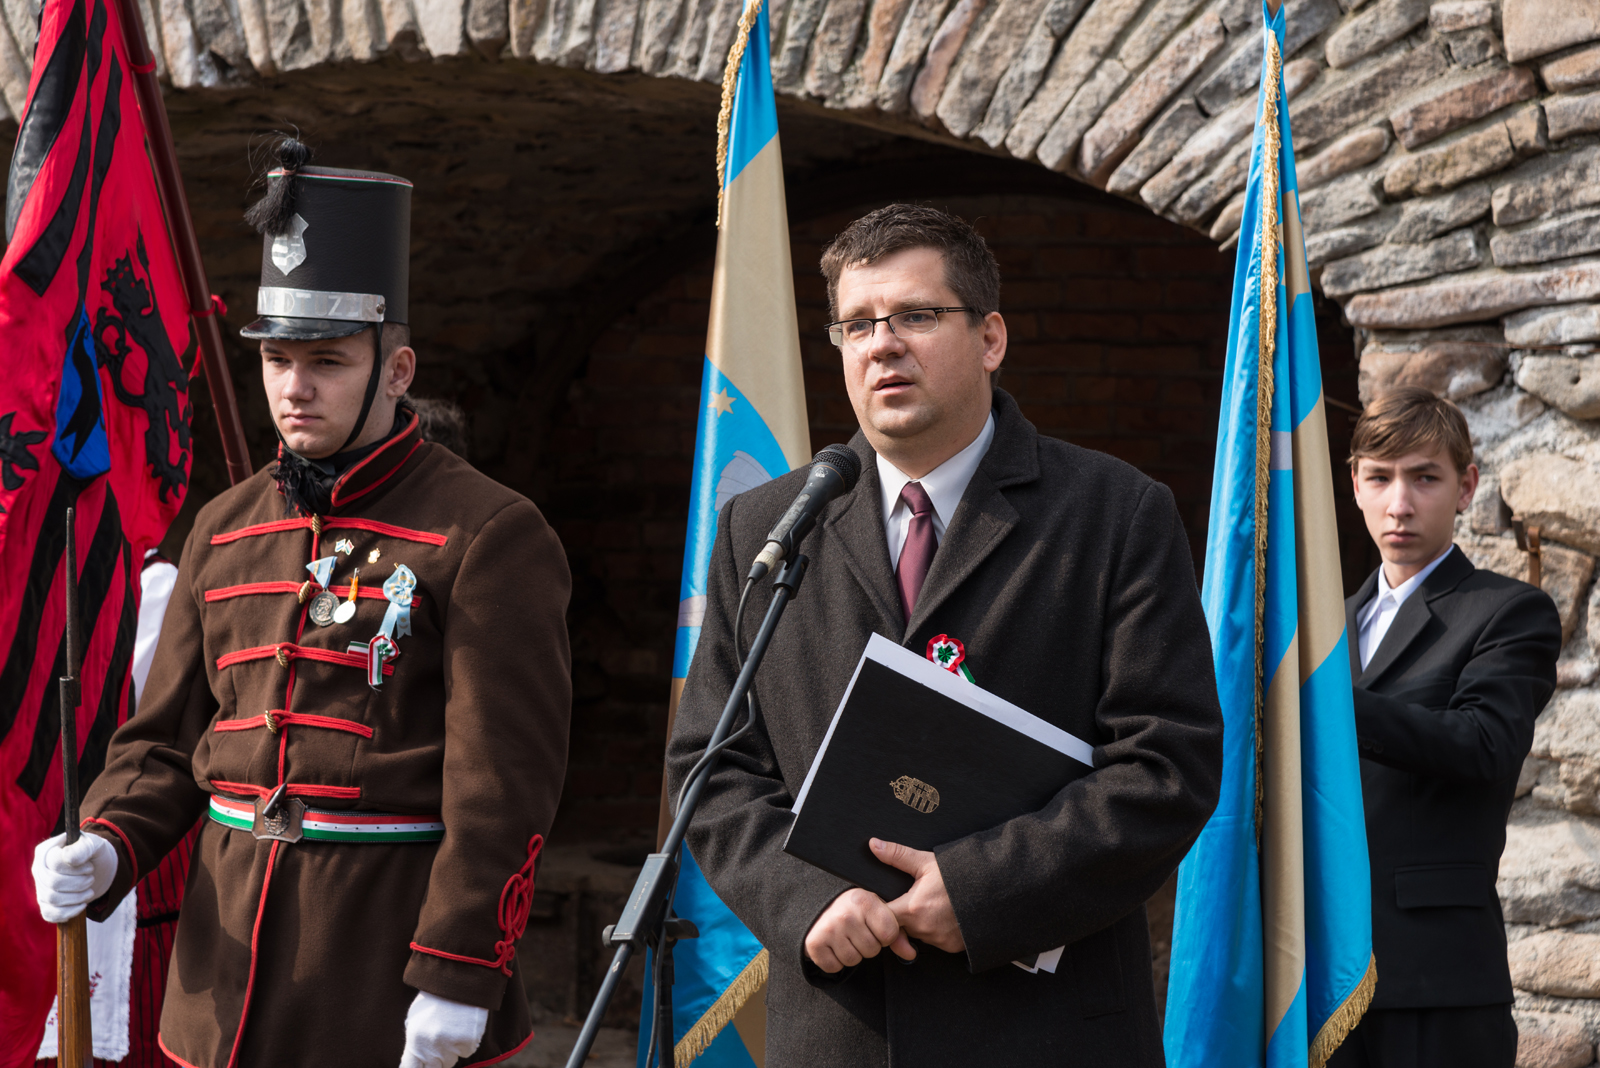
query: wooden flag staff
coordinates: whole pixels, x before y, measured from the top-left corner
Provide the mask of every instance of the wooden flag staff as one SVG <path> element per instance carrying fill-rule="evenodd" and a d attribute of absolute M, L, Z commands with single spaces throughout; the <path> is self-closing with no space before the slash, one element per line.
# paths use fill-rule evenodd
<path fill-rule="evenodd" d="M 66 508 L 66 539 L 63 574 L 65 602 L 65 675 L 59 679 L 65 844 L 70 845 L 80 838 L 79 823 L 77 719 L 81 691 L 79 675 L 82 654 L 79 618 L 77 560 L 75 548 L 75 507 Z M 57 1015 L 58 1063 L 62 1068 L 87 1068 L 93 1063 L 87 953 L 87 931 L 85 914 L 81 913 L 57 927 L 58 1003 Z"/>
<path fill-rule="evenodd" d="M 181 270 L 188 303 L 199 333 L 200 361 L 215 411 L 230 485 L 235 485 L 251 476 L 252 470 L 232 380 L 227 366 L 220 323 L 221 300 L 210 293 L 195 230 L 178 168 L 170 126 L 155 71 L 156 63 L 146 41 L 142 19 L 136 0 L 116 0 L 123 38 L 146 131 L 148 147 L 166 217 Z"/>

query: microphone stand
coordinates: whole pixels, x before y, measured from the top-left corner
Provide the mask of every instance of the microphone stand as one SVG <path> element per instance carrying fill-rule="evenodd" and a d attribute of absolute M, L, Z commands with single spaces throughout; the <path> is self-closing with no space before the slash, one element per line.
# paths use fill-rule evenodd
<path fill-rule="evenodd" d="M 617 923 L 604 929 L 603 942 L 617 948 L 567 1063 L 567 1068 L 582 1068 L 595 1039 L 603 1016 L 615 992 L 619 980 L 631 957 L 648 947 L 655 950 L 655 1003 L 652 1049 L 646 1051 L 646 1065 L 657 1049 L 662 1054 L 656 1061 L 658 1068 L 670 1068 L 674 1047 L 671 1004 L 672 946 L 677 940 L 699 936 L 692 922 L 673 916 L 670 908 L 679 868 L 679 851 L 705 784 L 721 756 L 713 752 L 729 734 L 786 607 L 798 591 L 810 561 L 802 553 L 785 562 L 773 582 L 776 591 L 706 748 L 707 758 L 687 786 L 676 816 L 659 852 L 648 857 Z"/>

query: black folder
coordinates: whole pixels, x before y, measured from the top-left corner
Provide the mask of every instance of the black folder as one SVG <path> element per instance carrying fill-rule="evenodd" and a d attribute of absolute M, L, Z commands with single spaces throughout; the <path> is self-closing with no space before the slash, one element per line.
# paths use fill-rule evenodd
<path fill-rule="evenodd" d="M 911 887 L 912 877 L 877 860 L 867 844 L 872 837 L 927 850 L 1042 808 L 1062 787 L 1092 770 L 1092 746 L 878 634 L 871 637 L 794 805 L 795 818 L 784 846 L 786 852 L 892 901 Z"/>

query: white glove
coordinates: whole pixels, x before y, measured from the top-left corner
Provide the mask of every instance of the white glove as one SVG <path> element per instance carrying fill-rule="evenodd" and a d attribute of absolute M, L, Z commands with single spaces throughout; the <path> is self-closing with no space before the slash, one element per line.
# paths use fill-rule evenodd
<path fill-rule="evenodd" d="M 40 843 L 35 849 L 32 871 L 40 913 L 48 923 L 62 923 L 84 912 L 88 904 L 108 891 L 117 873 L 119 861 L 115 848 L 104 838 L 85 832 L 71 845 L 65 845 L 65 834 L 55 836 Z"/>
<path fill-rule="evenodd" d="M 425 992 L 419 992 L 409 1008 L 405 1022 L 406 1040 L 400 1068 L 451 1068 L 457 1060 L 471 1055 L 479 1046 L 488 1021 L 488 1010 L 456 1002 Z"/>

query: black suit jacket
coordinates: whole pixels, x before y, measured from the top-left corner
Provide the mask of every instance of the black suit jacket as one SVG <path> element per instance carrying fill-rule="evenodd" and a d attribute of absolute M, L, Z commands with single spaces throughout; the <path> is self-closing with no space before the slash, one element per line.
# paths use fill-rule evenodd
<path fill-rule="evenodd" d="M 1159 1067 L 1163 1062 L 1143 904 L 1174 870 L 1216 804 L 1222 768 L 1222 731 L 1208 638 L 1186 539 L 1170 491 L 1118 460 L 1038 435 L 1005 392 L 995 392 L 996 434 L 945 533 L 909 624 L 903 618 L 888 557 L 874 452 L 859 433 L 852 442 L 864 469 L 854 493 L 832 503 L 802 547 L 812 564 L 757 677 L 761 727 L 731 748 L 710 782 L 688 837 L 691 849 L 713 887 L 770 951 L 766 1064 L 815 1066 L 1105 1064 Z M 940 632 L 964 641 L 977 683 L 1095 745 L 1095 772 L 1064 788 L 1042 811 L 944 846 L 936 852 L 967 947 L 965 957 L 924 947 L 910 966 L 885 952 L 833 980 L 804 959 L 803 937 L 847 883 L 782 852 L 795 798 L 868 638 L 875 631 L 921 654 Z M 742 494 L 723 508 L 711 562 L 706 617 L 668 748 L 673 792 L 703 749 L 736 675 L 731 620 L 748 565 L 806 477 L 803 469 Z M 1026 974 L 1009 961 L 1067 944 L 1057 973 Z M 752 594 L 743 637 L 748 648 L 770 599 L 765 582 Z"/>
<path fill-rule="evenodd" d="M 1402 605 L 1365 671 L 1360 668 L 1357 615 L 1376 593 L 1377 572 L 1345 603 L 1372 880 L 1374 950 L 1378 976 L 1375 1009 L 1499 1004 L 1513 1001 L 1502 915 L 1494 885 L 1517 779 L 1532 742 L 1535 719 L 1553 693 L 1561 636 L 1559 616 L 1549 596 L 1527 584 L 1475 567 L 1457 547 Z"/>

